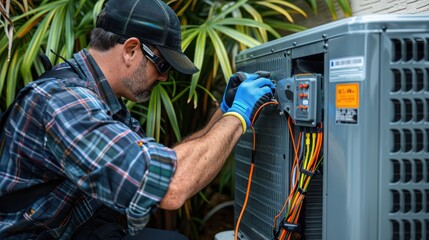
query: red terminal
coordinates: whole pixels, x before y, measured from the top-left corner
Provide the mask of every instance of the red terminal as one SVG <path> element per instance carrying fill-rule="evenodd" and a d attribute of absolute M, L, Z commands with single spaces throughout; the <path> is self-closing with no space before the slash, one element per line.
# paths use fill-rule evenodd
<path fill-rule="evenodd" d="M 302 86 L 306 89 L 310 86 L 308 85 L 310 84 L 306 83 Z"/>
<path fill-rule="evenodd" d="M 308 94 L 303 94 L 303 98 L 308 98 Z"/>
<path fill-rule="evenodd" d="M 300 93 L 299 96 L 301 98 L 305 97 L 306 94 Z"/>
<path fill-rule="evenodd" d="M 308 106 L 303 106 L 303 109 L 306 110 L 308 109 Z"/>
<path fill-rule="evenodd" d="M 299 109 L 301 110 L 305 107 L 303 105 L 299 105 Z"/>
<path fill-rule="evenodd" d="M 304 88 L 304 84 L 301 83 L 299 86 L 300 89 Z"/>

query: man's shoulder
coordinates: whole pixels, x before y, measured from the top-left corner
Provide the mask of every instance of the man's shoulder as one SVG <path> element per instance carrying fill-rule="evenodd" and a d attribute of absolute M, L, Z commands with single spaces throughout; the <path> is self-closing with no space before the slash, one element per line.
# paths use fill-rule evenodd
<path fill-rule="evenodd" d="M 93 92 L 90 88 L 86 81 L 78 77 L 64 78 L 58 78 L 54 76 L 47 77 L 37 79 L 28 85 L 27 87 L 32 88 L 34 94 L 40 94 L 44 96 L 42 97 L 48 98 L 52 97 L 52 95 L 56 94 L 70 88 L 83 88 Z"/>

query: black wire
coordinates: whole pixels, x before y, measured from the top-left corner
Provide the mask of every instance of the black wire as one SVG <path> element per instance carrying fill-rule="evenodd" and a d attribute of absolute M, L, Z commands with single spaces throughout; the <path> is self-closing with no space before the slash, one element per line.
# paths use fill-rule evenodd
<path fill-rule="evenodd" d="M 78 76 L 81 76 L 80 71 L 70 62 L 66 59 L 55 52 L 51 49 L 50 51 L 55 55 L 60 58 L 64 61 L 71 66 L 71 69 L 72 67 L 74 71 L 80 75 Z"/>

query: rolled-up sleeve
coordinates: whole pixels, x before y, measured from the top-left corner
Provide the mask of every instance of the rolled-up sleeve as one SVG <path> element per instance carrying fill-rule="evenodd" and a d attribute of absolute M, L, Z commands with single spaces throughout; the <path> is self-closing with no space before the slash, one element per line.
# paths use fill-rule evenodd
<path fill-rule="evenodd" d="M 46 130 L 47 134 L 45 146 L 52 155 L 52 169 L 61 169 L 61 174 L 71 180 L 86 194 L 100 201 L 105 205 L 127 215 L 129 231 L 132 236 L 145 227 L 149 219 L 150 210 L 159 203 L 166 192 L 176 167 L 176 154 L 173 150 L 155 142 L 154 138 L 145 138 L 133 131 L 126 125 L 121 122 L 113 120 L 109 113 L 109 108 L 92 92 L 86 88 L 76 87 L 68 87 L 60 90 L 52 95 L 46 109 Z"/>
<path fill-rule="evenodd" d="M 165 194 L 167 190 L 172 177 L 175 170 L 176 156 L 173 150 L 156 143 L 151 138 L 143 139 L 143 145 L 147 150 L 148 156 L 150 159 L 148 170 L 145 174 L 142 184 L 134 198 L 133 198 L 127 211 L 128 229 L 131 235 L 136 234 L 137 232 L 145 227 L 149 219 L 149 212 L 154 204 L 159 202 Z"/>

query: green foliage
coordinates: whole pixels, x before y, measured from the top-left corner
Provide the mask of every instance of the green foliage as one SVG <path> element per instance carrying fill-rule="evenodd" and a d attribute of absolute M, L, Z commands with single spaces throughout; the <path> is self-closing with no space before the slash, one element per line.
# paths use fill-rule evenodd
<path fill-rule="evenodd" d="M 336 1 L 342 10 L 345 16 L 348 17 L 352 16 L 352 12 L 350 4 L 348 0 L 338 0 Z M 334 0 L 325 0 L 325 4 L 326 3 L 331 14 L 333 19 L 336 20 L 337 18 L 336 10 L 335 9 Z M 318 11 L 317 0 L 305 0 L 311 7 L 312 8 L 314 13 L 317 14 Z"/>
<path fill-rule="evenodd" d="M 288 0 L 244 0 L 232 1 L 220 0 L 216 1 L 204 0 L 165 0 L 176 12 L 182 24 L 182 47 L 201 71 L 191 76 L 183 76 L 171 70 L 169 82 L 163 82 L 154 87 L 150 100 L 144 104 L 138 104 L 128 101 L 127 106 L 135 117 L 144 125 L 148 136 L 155 137 L 158 141 L 170 146 L 174 143 L 181 140 L 183 136 L 201 126 L 216 101 L 215 93 L 221 93 L 226 82 L 234 71 L 234 57 L 241 51 L 280 37 L 279 31 L 297 32 L 306 29 L 294 23 L 294 16 L 301 15 L 307 17 L 306 13 Z M 95 26 L 95 20 L 102 7 L 104 0 L 87 1 L 83 0 L 10 0 L 10 4 L 6 5 L 9 1 L 0 0 L 0 31 L 6 32 L 0 36 L 0 111 L 4 111 L 13 100 L 18 90 L 41 74 L 44 70 L 38 55 L 44 52 L 54 64 L 62 60 L 52 55 L 51 50 L 66 58 L 71 58 L 73 53 L 87 46 L 89 33 Z M 184 217 L 193 223 L 199 222 L 190 218 L 192 209 L 198 209 L 208 201 L 203 192 L 185 204 Z M 232 163 L 221 172 L 217 187 L 222 190 L 229 187 L 233 178 Z M 347 16 L 351 16 L 351 12 L 348 0 L 336 0 Z M 326 0 L 333 17 L 336 18 L 332 0 Z M 306 0 L 313 10 L 317 12 L 316 0 Z"/>
<path fill-rule="evenodd" d="M 150 101 L 143 105 L 128 103 L 132 111 L 146 126 L 146 132 L 159 141 L 163 141 L 161 133 L 167 129 L 171 129 L 174 136 L 167 143 L 181 140 L 183 133 L 179 129 L 186 122 L 192 123 L 194 116 L 187 116 L 177 112 L 178 109 L 202 106 L 203 112 L 196 111 L 196 115 L 207 114 L 209 103 L 215 101 L 215 97 L 207 93 L 211 91 L 213 86 L 222 86 L 234 71 L 234 63 L 233 59 L 238 52 L 281 36 L 277 30 L 286 30 L 290 32 L 300 31 L 305 28 L 293 23 L 293 15 L 299 14 L 305 16 L 305 12 L 288 1 L 282 0 L 249 0 L 227 1 L 178 0 L 167 2 L 177 13 L 182 23 L 182 46 L 188 55 L 193 57 L 194 64 L 202 70 L 192 76 L 181 76 L 176 73 L 171 73 L 171 78 L 180 80 L 175 84 L 160 84 L 154 90 Z M 11 0 L 9 5 L 1 5 L 0 30 L 6 33 L 0 37 L 0 111 L 4 111 L 14 98 L 18 90 L 44 71 L 38 55 L 44 52 L 54 64 L 60 61 L 50 50 L 58 53 L 65 58 L 70 58 L 74 52 L 87 46 L 89 32 L 95 25 L 95 20 L 105 0 L 92 1 L 78 0 L 57 0 L 53 1 Z M 317 11 L 316 2 L 309 0 L 309 4 Z M 348 6 L 348 1 L 338 0 L 341 6 Z M 185 126 L 188 132 L 199 126 Z M 179 99 L 187 97 L 185 101 Z M 327 4 L 333 4 L 330 0 Z M 187 103 L 193 103 L 190 107 Z M 186 89 L 187 94 L 183 95 Z"/>
<path fill-rule="evenodd" d="M 30 82 L 44 70 L 38 56 L 41 53 L 46 53 L 52 62 L 57 63 L 59 62 L 49 50 L 51 49 L 56 52 L 65 57 L 70 58 L 75 50 L 86 47 L 88 42 L 87 37 L 88 32 L 94 27 L 94 17 L 100 11 L 102 4 L 102 0 L 95 2 L 80 0 L 69 1 L 67 0 L 45 1 L 33 1 L 29 0 L 23 1 L 12 0 L 9 6 L 5 6 L 2 16 L 8 12 L 8 18 L 4 17 L 0 29 L 10 34 L 1 35 L 0 42 L 0 68 L 2 69 L 0 75 L 0 110 L 4 110 L 13 100 L 18 90 L 24 85 Z M 14 30 L 9 32 L 10 28 Z M 12 25 L 8 20 L 12 21 Z"/>

